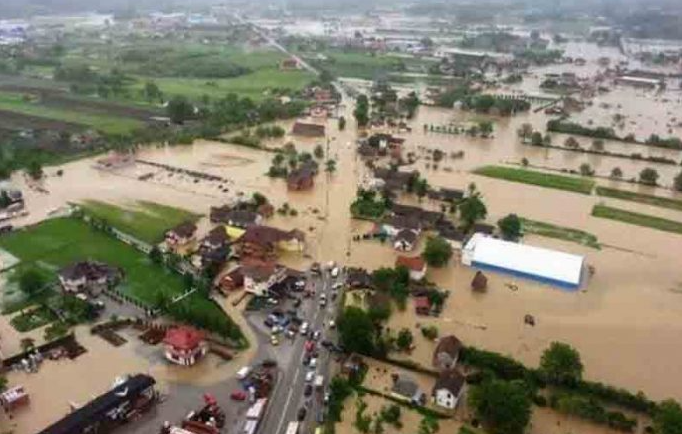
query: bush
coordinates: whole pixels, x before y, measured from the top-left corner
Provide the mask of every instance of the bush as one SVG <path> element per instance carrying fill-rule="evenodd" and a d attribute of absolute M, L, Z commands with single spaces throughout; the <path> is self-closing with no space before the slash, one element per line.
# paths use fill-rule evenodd
<path fill-rule="evenodd" d="M 424 337 L 429 340 L 435 340 L 438 336 L 439 335 L 439 331 L 437 327 L 435 326 L 424 326 L 421 328 L 421 332 Z"/>

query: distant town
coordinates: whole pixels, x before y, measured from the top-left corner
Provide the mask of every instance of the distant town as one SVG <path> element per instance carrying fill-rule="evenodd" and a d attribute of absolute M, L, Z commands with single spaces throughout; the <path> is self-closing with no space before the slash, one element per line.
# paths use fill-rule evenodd
<path fill-rule="evenodd" d="M 682 393 L 676 373 L 682 360 L 682 277 L 678 260 L 682 239 L 682 7 L 672 2 L 557 5 L 548 2 L 531 7 L 511 2 L 370 2 L 350 5 L 322 1 L 199 3 L 185 6 L 111 0 L 107 7 L 76 0 L 59 4 L 10 0 L 0 8 L 0 433 L 5 434 L 436 434 L 679 434 L 682 430 Z"/>

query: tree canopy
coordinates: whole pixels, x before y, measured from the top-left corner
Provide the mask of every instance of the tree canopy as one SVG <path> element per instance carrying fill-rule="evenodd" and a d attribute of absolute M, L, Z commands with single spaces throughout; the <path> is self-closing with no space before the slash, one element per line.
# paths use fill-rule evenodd
<path fill-rule="evenodd" d="M 561 342 L 552 342 L 549 348 L 545 350 L 541 358 L 540 365 L 540 370 L 548 382 L 555 384 L 566 385 L 574 384 L 582 379 L 583 367 L 578 351 L 569 345 Z"/>
<path fill-rule="evenodd" d="M 441 267 L 447 264 L 453 254 L 451 245 L 442 237 L 430 237 L 427 241 L 426 246 L 422 254 L 423 259 L 427 262 L 428 265 L 436 267 Z"/>
<path fill-rule="evenodd" d="M 19 287 L 22 292 L 29 296 L 35 295 L 38 292 L 46 285 L 47 281 L 43 274 L 34 268 L 30 268 L 22 272 L 22 273 L 19 277 Z"/>
<path fill-rule="evenodd" d="M 514 381 L 495 380 L 486 381 L 471 390 L 469 401 L 476 415 L 482 422 L 487 431 L 491 434 L 522 434 L 531 417 L 531 400 L 523 382 L 518 380 Z"/>
<path fill-rule="evenodd" d="M 346 351 L 351 352 L 368 355 L 373 355 L 375 351 L 376 339 L 376 331 L 373 323 L 368 313 L 359 308 L 353 307 L 348 307 L 341 314 L 338 321 L 338 329 L 341 344 L 345 347 Z"/>
<path fill-rule="evenodd" d="M 682 408 L 679 403 L 673 400 L 665 400 L 659 404 L 653 419 L 656 434 L 682 434 Z"/>
<path fill-rule="evenodd" d="M 168 102 L 167 111 L 170 118 L 173 123 L 181 124 L 190 119 L 194 114 L 194 106 L 184 97 L 177 96 L 179 97 L 175 97 Z"/>
<path fill-rule="evenodd" d="M 471 228 L 477 221 L 485 219 L 487 215 L 487 208 L 482 200 L 481 194 L 476 189 L 475 185 L 473 183 L 469 188 L 469 193 L 467 197 L 461 201 L 459 205 L 460 217 L 467 229 Z"/>
<path fill-rule="evenodd" d="M 498 226 L 504 238 L 508 240 L 516 240 L 521 237 L 522 233 L 522 228 L 521 219 L 515 214 L 510 214 L 503 218 L 498 221 Z"/>

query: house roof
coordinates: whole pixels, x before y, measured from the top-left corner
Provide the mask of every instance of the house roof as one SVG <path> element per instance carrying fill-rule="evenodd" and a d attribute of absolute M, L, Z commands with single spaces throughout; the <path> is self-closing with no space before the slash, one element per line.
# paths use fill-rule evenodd
<path fill-rule="evenodd" d="M 242 264 L 242 272 L 244 276 L 259 282 L 266 281 L 279 270 L 282 268 L 272 261 L 260 261 L 252 260 L 254 261 L 249 261 Z"/>
<path fill-rule="evenodd" d="M 394 383 L 392 388 L 392 392 L 396 393 L 405 397 L 410 398 L 414 397 L 417 393 L 419 389 L 415 381 L 410 378 L 404 376 L 400 376 Z"/>
<path fill-rule="evenodd" d="M 87 280 L 97 280 L 103 277 L 112 278 L 120 274 L 120 270 L 103 263 L 95 261 L 82 261 L 73 263 L 62 269 L 59 272 L 60 277 L 66 280 L 79 280 L 83 278 Z"/>
<path fill-rule="evenodd" d="M 458 338 L 453 335 L 449 335 L 444 337 L 440 339 L 434 352 L 434 356 L 440 353 L 445 353 L 453 358 L 457 356 L 463 347 L 462 342 Z"/>
<path fill-rule="evenodd" d="M 457 396 L 459 395 L 461 390 L 465 383 L 465 376 L 455 369 L 447 371 L 442 372 L 436 381 L 433 388 L 433 395 L 435 395 L 438 390 L 445 389 L 449 391 L 452 395 Z"/>
<path fill-rule="evenodd" d="M 259 214 L 255 212 L 247 210 L 232 210 L 224 214 L 225 222 L 230 222 L 237 225 L 247 226 L 256 223 L 259 217 Z"/>
<path fill-rule="evenodd" d="M 483 233 L 487 235 L 491 235 L 495 230 L 495 226 L 493 225 L 488 224 L 484 223 L 475 223 L 472 228 L 472 232 L 475 233 Z"/>
<path fill-rule="evenodd" d="M 190 222 L 184 222 L 167 232 L 177 235 L 177 236 L 183 238 L 188 238 L 193 236 L 197 229 L 197 227 L 194 223 Z"/>
<path fill-rule="evenodd" d="M 395 216 L 408 218 L 419 222 L 425 226 L 432 227 L 442 220 L 444 216 L 441 212 L 424 210 L 424 209 L 415 206 L 398 204 L 394 203 L 391 208 L 391 210 Z"/>
<path fill-rule="evenodd" d="M 448 240 L 461 242 L 465 240 L 466 234 L 454 227 L 451 223 L 450 225 L 441 225 L 437 227 L 439 235 L 443 238 Z"/>
<path fill-rule="evenodd" d="M 313 171 L 311 167 L 306 166 L 300 167 L 293 171 L 288 174 L 287 178 L 287 182 L 290 183 L 297 184 L 304 183 L 308 181 L 312 180 L 315 174 L 314 169 Z"/>
<path fill-rule="evenodd" d="M 402 229 L 396 234 L 395 239 L 396 242 L 405 242 L 410 244 L 414 244 L 415 243 L 417 239 L 417 235 L 414 231 L 407 229 Z"/>
<path fill-rule="evenodd" d="M 325 126 L 318 124 L 306 123 L 298 121 L 294 125 L 292 130 L 292 134 L 297 135 L 313 137 L 319 137 L 325 135 Z"/>
<path fill-rule="evenodd" d="M 209 232 L 203 241 L 211 244 L 212 245 L 221 245 L 226 244 L 229 240 L 225 226 L 217 226 Z"/>
<path fill-rule="evenodd" d="M 70 413 L 63 418 L 42 431 L 38 434 L 69 434 L 80 433 L 94 422 L 104 419 L 107 412 L 130 400 L 144 390 L 153 386 L 156 382 L 153 377 L 142 374 L 136 374 L 130 378 L 124 383 L 119 385 L 94 399 L 82 407 Z"/>
<path fill-rule="evenodd" d="M 361 268 L 357 268 L 353 267 L 348 269 L 346 273 L 346 282 L 350 287 L 355 288 L 372 288 L 372 279 L 370 274 L 365 269 Z"/>
<path fill-rule="evenodd" d="M 426 268 L 426 264 L 424 260 L 420 257 L 414 257 L 398 256 L 395 265 L 398 266 L 403 266 L 413 271 L 422 271 Z"/>
<path fill-rule="evenodd" d="M 179 350 L 192 350 L 202 343 L 204 339 L 204 334 L 200 331 L 192 327 L 186 326 L 179 326 L 168 329 L 164 338 L 163 342 Z"/>
<path fill-rule="evenodd" d="M 241 242 L 251 243 L 265 245 L 269 245 L 288 240 L 295 239 L 301 241 L 305 241 L 305 234 L 299 230 L 285 231 L 273 227 L 261 225 L 252 225 L 247 228 L 245 232 L 239 240 Z"/>
<path fill-rule="evenodd" d="M 428 297 L 424 296 L 419 296 L 421 297 L 414 297 L 414 304 L 416 309 L 430 309 L 431 307 L 431 303 Z"/>
<path fill-rule="evenodd" d="M 481 291 L 486 289 L 487 285 L 487 277 L 480 270 L 476 272 L 476 274 L 472 280 L 471 287 L 476 290 Z"/>
<path fill-rule="evenodd" d="M 397 215 L 389 217 L 385 220 L 385 224 L 396 228 L 401 229 L 421 230 L 421 224 L 419 220 L 411 216 L 406 216 Z"/>

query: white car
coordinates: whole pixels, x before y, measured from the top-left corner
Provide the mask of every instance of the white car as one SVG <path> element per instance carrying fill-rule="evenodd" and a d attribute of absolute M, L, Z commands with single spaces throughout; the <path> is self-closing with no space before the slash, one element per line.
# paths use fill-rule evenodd
<path fill-rule="evenodd" d="M 251 372 L 251 368 L 248 366 L 244 366 L 239 371 L 238 370 L 236 375 L 239 380 L 242 380 L 246 378 Z"/>
<path fill-rule="evenodd" d="M 343 287 L 343 283 L 341 282 L 337 282 L 332 285 L 332 289 L 335 290 L 337 290 Z"/>
<path fill-rule="evenodd" d="M 307 322 L 303 322 L 302 326 L 301 324 L 300 333 L 302 335 L 307 335 L 308 333 L 309 327 L 309 323 Z"/>
<path fill-rule="evenodd" d="M 317 363 L 317 358 L 311 358 L 309 362 L 308 368 L 309 367 L 311 369 L 316 369 Z"/>
<path fill-rule="evenodd" d="M 320 339 L 322 334 L 320 330 L 318 330 L 314 332 L 312 337 L 314 341 L 315 340 L 319 340 Z"/>
<path fill-rule="evenodd" d="M 336 325 L 334 320 L 330 320 L 328 324 L 328 325 L 330 329 L 334 329 Z"/>
<path fill-rule="evenodd" d="M 338 277 L 339 273 L 340 272 L 338 267 L 333 267 L 331 271 L 331 277 L 335 278 Z"/>
<path fill-rule="evenodd" d="M 326 295 L 324 294 L 323 293 L 320 297 L 320 305 L 321 307 L 325 307 L 327 303 Z"/>
<path fill-rule="evenodd" d="M 314 380 L 316 375 L 315 371 L 310 371 L 306 373 L 305 380 L 306 383 L 312 383 Z"/>

